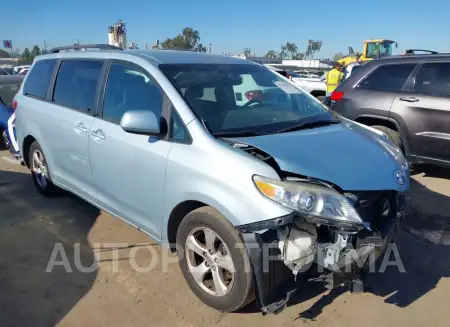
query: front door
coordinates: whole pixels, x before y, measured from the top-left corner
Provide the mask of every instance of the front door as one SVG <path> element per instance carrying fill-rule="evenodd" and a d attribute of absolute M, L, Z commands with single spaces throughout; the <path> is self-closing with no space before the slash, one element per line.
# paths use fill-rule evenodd
<path fill-rule="evenodd" d="M 400 92 L 394 101 L 391 110 L 391 115 L 401 115 L 406 122 L 406 125 L 409 130 L 411 154 L 422 157 L 438 160 L 450 161 L 450 62 L 433 62 L 423 64 L 414 80 L 412 88 L 410 92 Z"/>
<path fill-rule="evenodd" d="M 112 62 L 106 86 L 102 115 L 94 119 L 90 132 L 90 156 L 93 175 L 99 204 L 112 213 L 121 217 L 141 228 L 155 237 L 159 238 L 161 231 L 163 199 L 165 178 L 166 161 L 170 148 L 169 142 L 151 137 L 127 133 L 119 125 L 123 113 L 130 110 L 152 110 L 158 118 L 161 117 L 163 96 L 155 81 L 146 70 L 138 66 L 121 62 Z"/>

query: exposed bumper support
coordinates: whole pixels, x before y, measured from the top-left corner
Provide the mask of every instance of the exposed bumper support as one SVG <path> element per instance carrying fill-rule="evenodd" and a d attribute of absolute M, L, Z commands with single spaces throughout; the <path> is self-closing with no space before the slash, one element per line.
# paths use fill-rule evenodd
<path fill-rule="evenodd" d="M 297 291 L 297 285 L 294 280 L 292 271 L 288 269 L 280 258 L 280 251 L 277 246 L 278 242 L 275 229 L 271 229 L 262 234 L 247 232 L 242 233 L 246 249 L 253 267 L 256 296 L 263 313 L 278 314 L 285 308 L 290 298 Z M 309 281 L 316 281 L 323 282 L 326 289 L 332 289 L 346 282 L 350 282 L 350 291 L 355 292 L 362 292 L 365 275 L 364 272 L 370 262 L 367 258 L 373 258 L 373 251 L 375 251 L 375 259 L 379 258 L 386 250 L 388 244 L 394 241 L 398 226 L 403 217 L 403 215 L 397 217 L 393 217 L 387 221 L 377 231 L 365 231 L 353 236 L 356 240 L 356 248 L 344 253 L 339 261 L 332 267 L 327 267 L 327 273 L 323 274 L 316 278 L 309 279 Z M 360 261 L 357 265 L 355 258 Z"/>

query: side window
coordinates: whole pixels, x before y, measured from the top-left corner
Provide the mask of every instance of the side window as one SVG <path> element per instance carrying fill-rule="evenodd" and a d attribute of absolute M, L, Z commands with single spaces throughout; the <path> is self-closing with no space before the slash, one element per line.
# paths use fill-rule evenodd
<path fill-rule="evenodd" d="M 56 63 L 56 59 L 38 60 L 33 66 L 30 72 L 28 72 L 28 76 L 24 85 L 23 91 L 24 95 L 28 95 L 44 99 L 46 98 L 46 95 L 49 85 Z"/>
<path fill-rule="evenodd" d="M 416 65 L 414 64 L 391 64 L 378 67 L 367 77 L 360 83 L 359 88 L 369 89 L 386 90 L 391 90 L 396 91 L 401 90 L 406 81 Z"/>
<path fill-rule="evenodd" d="M 84 112 L 89 112 L 95 107 L 95 96 L 98 83 L 100 76 L 103 63 L 102 61 L 85 61 L 71 60 L 69 61 L 63 61 L 60 66 L 55 85 L 53 96 L 53 102 L 59 105 L 75 109 Z"/>
<path fill-rule="evenodd" d="M 132 110 L 148 110 L 153 111 L 158 119 L 161 117 L 163 97 L 156 83 L 144 69 L 134 66 L 116 63 L 113 63 L 110 70 L 105 93 L 103 109 L 103 118 L 114 123 L 119 123 L 123 114 L 127 111 Z"/>
<path fill-rule="evenodd" d="M 450 63 L 430 63 L 428 64 L 424 64 L 417 75 L 415 81 L 413 91 L 419 93 L 438 95 L 450 96 Z"/>

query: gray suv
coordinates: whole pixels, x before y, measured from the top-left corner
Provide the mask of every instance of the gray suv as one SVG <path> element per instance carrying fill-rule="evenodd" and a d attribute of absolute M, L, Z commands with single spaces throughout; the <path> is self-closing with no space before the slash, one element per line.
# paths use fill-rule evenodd
<path fill-rule="evenodd" d="M 372 61 L 364 65 L 340 85 L 331 96 L 333 110 L 346 118 L 374 127 L 386 133 L 395 144 L 403 149 L 409 161 L 413 163 L 429 163 L 450 166 L 450 55 L 433 54 L 428 55 L 393 56 Z"/>
<path fill-rule="evenodd" d="M 278 312 L 288 301 L 295 276 L 306 278 L 318 266 L 324 268 L 318 278 L 328 289 L 349 281 L 359 291 L 367 261 L 382 254 L 395 237 L 397 226 L 405 214 L 405 192 L 409 185 L 409 170 L 402 152 L 379 132 L 340 117 L 282 76 L 258 64 L 243 59 L 182 51 L 156 50 L 152 51 L 124 50 L 99 44 L 93 52 L 88 45 L 53 49 L 49 55 L 38 56 L 15 98 L 17 136 L 24 163 L 30 168 L 35 186 L 43 195 L 54 195 L 59 188 L 69 191 L 139 228 L 160 242 L 168 242 L 178 255 L 181 270 L 192 291 L 206 304 L 223 311 L 235 311 L 256 298 L 265 312 Z M 365 148 L 366 156 L 361 156 L 361 148 Z"/>

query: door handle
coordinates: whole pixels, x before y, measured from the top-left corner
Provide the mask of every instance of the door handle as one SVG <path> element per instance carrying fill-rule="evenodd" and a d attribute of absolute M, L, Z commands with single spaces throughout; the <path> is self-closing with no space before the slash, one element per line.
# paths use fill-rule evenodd
<path fill-rule="evenodd" d="M 407 102 L 419 102 L 419 99 L 418 99 L 414 97 L 403 97 L 399 98 L 399 100 Z"/>
<path fill-rule="evenodd" d="M 80 122 L 76 123 L 74 127 L 75 131 L 81 134 L 83 134 L 87 132 L 87 129 L 83 123 L 84 122 Z"/>
<path fill-rule="evenodd" d="M 92 138 L 94 138 L 96 140 L 103 140 L 105 139 L 105 135 L 103 131 L 100 129 L 96 129 L 98 130 L 92 130 L 91 133 Z"/>

